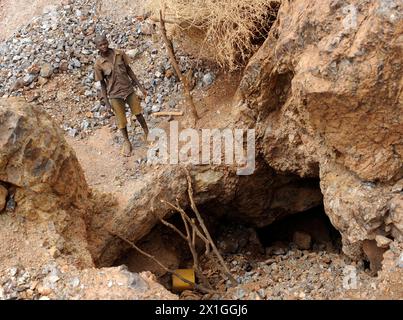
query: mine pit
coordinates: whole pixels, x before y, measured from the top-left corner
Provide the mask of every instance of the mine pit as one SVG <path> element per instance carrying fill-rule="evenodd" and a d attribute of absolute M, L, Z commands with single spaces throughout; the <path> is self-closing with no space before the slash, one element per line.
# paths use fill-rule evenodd
<path fill-rule="evenodd" d="M 1 0 L 0 11 L 0 95 L 0 281 L 0 299 L 64 300 L 115 299 L 282 300 L 403 299 L 403 199 L 401 101 L 401 7 L 384 1 L 259 1 L 158 1 L 35 0 L 30 2 Z M 126 112 L 127 132 L 119 130 L 118 114 L 109 108 L 99 77 L 94 71 L 99 52 L 97 44 L 100 37 L 127 56 L 125 63 L 137 77 L 134 88 L 148 129 L 166 133 L 169 161 L 152 164 L 153 152 L 164 155 L 164 146 L 145 139 L 143 128 L 131 112 Z M 172 129 L 176 125 L 181 134 L 189 129 L 192 148 L 177 154 L 187 144 Z M 241 146 L 245 147 L 248 175 L 239 175 Z M 216 130 L 223 138 L 220 149 L 216 133 L 211 141 L 203 140 L 203 129 Z M 248 132 L 242 141 L 223 132 Z M 174 273 L 188 276 L 188 287 L 178 282 Z M 203 161 L 206 150 L 213 152 L 213 161 Z M 182 161 L 185 155 L 195 155 L 196 161 Z M 128 137 L 133 149 L 128 152 Z"/>
<path fill-rule="evenodd" d="M 339 232 L 334 228 L 326 214 L 322 204 L 302 212 L 295 213 L 284 217 L 265 227 L 259 227 L 231 218 L 231 206 L 221 207 L 214 203 L 207 203 L 199 208 L 204 213 L 203 218 L 218 248 L 231 272 L 237 280 L 239 285 L 251 281 L 257 283 L 266 282 L 266 277 L 271 278 L 268 266 L 282 263 L 290 267 L 297 267 L 300 272 L 309 272 L 309 268 L 303 264 L 296 266 L 298 260 L 306 261 L 311 260 L 331 265 L 333 261 L 350 261 L 342 253 L 341 237 Z M 137 243 L 138 247 L 154 257 L 171 270 L 192 268 L 193 262 L 187 243 L 175 232 L 160 222 L 153 228 L 151 232 Z M 147 257 L 141 254 L 134 249 L 128 249 L 115 261 L 114 266 L 126 265 L 131 272 L 149 271 L 156 275 L 159 283 L 169 290 L 176 292 L 172 286 L 172 275 Z M 196 244 L 202 271 L 208 278 L 213 287 L 227 290 L 232 287 L 228 279 L 219 274 L 219 269 L 215 260 L 209 260 L 205 255 L 203 242 Z M 180 231 L 185 232 L 184 225 L 178 214 L 173 214 L 167 221 L 177 227 Z M 196 290 L 181 292 L 184 298 L 200 299 L 204 296 Z M 359 265 L 364 271 L 369 269 L 369 265 L 363 261 Z M 286 267 L 282 278 L 287 279 L 288 271 Z M 190 217 L 190 211 L 186 210 Z"/>

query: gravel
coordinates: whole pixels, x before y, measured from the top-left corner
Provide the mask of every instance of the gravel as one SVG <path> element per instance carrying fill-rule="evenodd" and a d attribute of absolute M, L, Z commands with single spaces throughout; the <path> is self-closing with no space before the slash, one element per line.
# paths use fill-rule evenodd
<path fill-rule="evenodd" d="M 150 35 L 156 32 L 149 22 L 132 16 L 128 17 L 111 18 L 97 15 L 97 0 L 77 0 L 72 4 L 49 7 L 42 15 L 33 19 L 26 25 L 22 27 L 10 38 L 0 44 L 0 97 L 9 95 L 16 96 L 26 95 L 28 101 L 41 104 L 59 123 L 69 136 L 76 137 L 90 133 L 96 127 L 112 124 L 108 121 L 110 114 L 95 102 L 100 98 L 100 85 L 94 82 L 93 64 L 98 54 L 93 40 L 97 34 L 105 32 L 108 36 L 111 47 L 124 50 L 132 60 L 136 74 L 148 92 L 146 100 L 142 102 L 146 120 L 150 120 L 148 114 L 179 107 L 179 101 L 183 101 L 182 86 L 173 74 L 173 69 L 166 54 L 165 46 L 161 41 L 157 41 Z M 201 87 L 212 84 L 215 77 L 211 70 L 207 71 L 203 63 L 188 56 L 176 47 L 176 52 L 181 70 L 185 73 L 192 68 L 195 82 Z M 62 82 L 53 89 L 54 78 Z M 46 90 L 40 90 L 46 84 Z"/>

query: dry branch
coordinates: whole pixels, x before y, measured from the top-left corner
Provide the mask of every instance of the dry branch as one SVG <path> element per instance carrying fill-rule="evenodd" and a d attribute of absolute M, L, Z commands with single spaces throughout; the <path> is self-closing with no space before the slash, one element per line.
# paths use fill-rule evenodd
<path fill-rule="evenodd" d="M 156 19 L 161 8 L 164 10 L 166 21 L 173 22 L 180 27 L 182 31 L 177 35 L 195 47 L 199 49 L 201 54 L 209 59 L 215 60 L 220 66 L 230 70 L 235 70 L 244 65 L 260 46 L 261 42 L 267 37 L 272 26 L 276 19 L 279 8 L 282 0 L 256 0 L 250 1 L 238 0 L 149 0 L 146 5 Z"/>
<path fill-rule="evenodd" d="M 181 116 L 183 115 L 183 111 L 160 111 L 162 112 L 157 112 L 151 114 L 154 116 Z"/>
<path fill-rule="evenodd" d="M 186 229 L 186 237 L 182 232 L 178 231 L 182 238 L 186 238 L 193 257 L 195 270 L 199 271 L 198 268 L 198 259 L 194 244 L 195 242 L 195 236 L 190 237 L 189 224 L 192 228 L 192 234 L 199 236 L 206 244 L 206 254 L 210 253 L 209 252 L 210 245 L 219 261 L 219 266 L 222 271 L 224 275 L 226 275 L 233 285 L 236 285 L 237 283 L 235 279 L 230 272 L 223 258 L 219 252 L 214 242 L 194 201 L 193 195 L 193 191 L 191 179 L 189 171 L 185 168 L 188 186 L 188 194 L 192 209 L 196 216 L 202 231 L 198 227 L 193 219 L 189 218 L 185 211 L 180 207 L 178 199 L 177 200 L 177 204 L 176 206 L 171 203 L 167 201 L 162 200 L 160 201 L 167 204 L 181 214 L 182 219 Z"/>
<path fill-rule="evenodd" d="M 125 242 L 141 254 L 147 257 L 152 260 L 156 263 L 167 272 L 173 275 L 174 275 L 184 282 L 188 284 L 193 286 L 200 291 L 206 293 L 217 293 L 216 291 L 209 289 L 205 288 L 205 287 L 192 282 L 181 276 L 181 275 L 170 269 L 163 264 L 157 259 L 153 256 L 142 250 L 133 243 L 127 239 L 123 237 L 108 230 L 107 230 L 110 234 L 117 237 Z"/>
<path fill-rule="evenodd" d="M 197 226 L 194 221 L 193 221 L 186 215 L 185 214 L 185 219 L 189 221 L 193 226 L 194 227 L 196 232 L 199 237 L 200 238 L 207 244 L 209 244 L 209 240 L 204 236 Z M 180 213 L 180 212 L 184 210 L 178 206 L 176 206 L 169 202 L 162 200 L 161 201 L 162 203 L 166 203 L 167 204 Z"/>
<path fill-rule="evenodd" d="M 173 230 L 177 233 L 178 233 L 186 242 L 187 238 L 180 230 L 170 223 L 161 218 L 160 220 L 161 222 L 162 223 Z"/>
<path fill-rule="evenodd" d="M 162 16 L 162 12 L 160 9 L 160 29 L 162 37 L 165 43 L 168 55 L 172 65 L 178 78 L 182 82 L 184 89 L 185 97 L 187 102 L 191 109 L 191 112 L 195 121 L 199 119 L 199 115 L 198 114 L 194 103 L 193 98 L 190 92 L 188 80 L 183 76 L 176 59 L 172 43 L 168 38 L 166 32 L 165 24 Z"/>
<path fill-rule="evenodd" d="M 164 19 L 164 22 L 169 24 L 173 24 L 177 25 L 182 28 L 187 28 L 193 25 L 192 22 L 188 21 L 181 20 L 177 19 Z M 154 22 L 157 23 L 161 22 L 161 20 L 159 18 L 155 17 L 150 17 L 149 19 Z"/>
<path fill-rule="evenodd" d="M 212 288 L 208 280 L 204 275 L 202 271 L 199 266 L 199 260 L 196 248 L 196 236 L 197 232 L 201 233 L 200 232 L 193 220 L 189 218 L 184 210 L 180 207 L 178 202 L 176 206 L 166 201 L 161 200 L 161 202 L 166 203 L 176 210 L 176 211 L 180 213 L 183 222 L 186 230 L 186 235 L 181 232 L 178 228 L 162 219 L 160 219 L 163 224 L 169 227 L 179 234 L 187 243 L 192 255 L 193 261 L 193 268 L 200 279 L 205 286 Z M 204 236 L 206 248 L 210 245 L 207 239 Z M 190 226 L 192 230 L 190 232 Z"/>
<path fill-rule="evenodd" d="M 235 279 L 230 272 L 223 258 L 219 252 L 214 242 L 211 237 L 211 236 L 197 207 L 194 201 L 193 195 L 193 191 L 191 179 L 189 171 L 185 168 L 187 178 L 188 186 L 188 193 L 192 209 L 196 215 L 197 218 L 203 230 L 205 235 L 209 241 L 211 246 L 212 246 L 213 251 L 217 257 L 224 272 L 229 279 L 232 283 L 234 285 L 238 284 L 237 283 Z"/>

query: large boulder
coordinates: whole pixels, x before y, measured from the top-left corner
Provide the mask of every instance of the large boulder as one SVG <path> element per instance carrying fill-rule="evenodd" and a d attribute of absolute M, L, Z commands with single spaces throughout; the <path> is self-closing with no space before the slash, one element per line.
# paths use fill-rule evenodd
<path fill-rule="evenodd" d="M 13 200 L 13 205 L 7 208 L 7 214 L 0 215 L 0 240 L 2 244 L 0 251 L 0 258 L 3 266 L 17 263 L 26 264 L 31 266 L 40 265 L 46 260 L 59 256 L 78 266 L 93 266 L 92 259 L 86 247 L 86 228 L 84 219 L 87 209 L 89 192 L 83 172 L 73 151 L 64 139 L 62 132 L 47 114 L 38 107 L 32 106 L 25 102 L 24 98 L 0 99 L 0 184 L 8 188 L 8 197 Z"/>
<path fill-rule="evenodd" d="M 132 273 L 123 267 L 96 269 L 87 246 L 87 229 L 86 222 L 96 206 L 94 195 L 90 193 L 82 170 L 74 152 L 64 139 L 62 132 L 47 114 L 38 107 L 27 104 L 23 98 L 0 99 L 0 184 L 15 201 L 14 209 L 0 215 L 0 295 L 0 299 L 177 299 L 176 295 L 172 294 L 156 282 L 156 278 L 150 273 Z"/>
<path fill-rule="evenodd" d="M 265 42 L 246 67 L 236 98 L 237 111 L 239 122 L 244 125 L 255 125 L 261 138 L 262 152 L 267 163 L 278 172 L 291 172 L 303 177 L 320 177 L 326 212 L 334 225 L 342 234 L 345 252 L 356 259 L 362 255 L 362 241 L 375 239 L 376 235 L 391 236 L 402 240 L 402 211 L 399 202 L 402 198 L 403 156 L 403 128 L 402 124 L 403 104 L 402 55 L 403 37 L 402 2 L 381 0 L 365 2 L 356 0 L 333 0 L 315 1 L 297 0 L 282 2 L 277 20 Z"/>
<path fill-rule="evenodd" d="M 38 196 L 42 193 L 51 193 L 61 197 L 65 201 L 79 205 L 86 198 L 88 191 L 83 172 L 73 151 L 64 139 L 62 132 L 46 113 L 38 107 L 34 107 L 26 103 L 24 98 L 9 98 L 0 100 L 0 180 L 29 192 L 35 192 Z"/>

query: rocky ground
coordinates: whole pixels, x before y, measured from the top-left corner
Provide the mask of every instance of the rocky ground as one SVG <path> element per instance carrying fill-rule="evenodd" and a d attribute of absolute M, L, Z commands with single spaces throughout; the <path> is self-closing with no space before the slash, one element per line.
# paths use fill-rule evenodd
<path fill-rule="evenodd" d="M 46 111 L 66 133 L 66 137 L 74 147 L 81 162 L 86 168 L 86 177 L 90 185 L 104 191 L 113 191 L 114 187 L 108 186 L 110 180 L 118 189 L 134 178 L 138 177 L 139 167 L 146 162 L 146 146 L 142 141 L 143 131 L 136 120 L 129 122 L 128 128 L 134 148 L 133 156 L 136 161 L 128 161 L 118 154 L 123 140 L 117 129 L 113 113 L 107 111 L 103 104 L 99 103 L 100 92 L 94 80 L 93 66 L 97 53 L 93 40 L 96 34 L 107 32 L 111 47 L 124 49 L 132 61 L 132 67 L 135 73 L 148 91 L 148 96 L 140 101 L 149 128 L 161 126 L 166 122 L 167 117 L 155 118 L 152 113 L 160 111 L 177 111 L 183 110 L 182 86 L 174 75 L 165 50 L 165 45 L 156 33 L 156 25 L 140 16 L 109 16 L 107 2 L 101 6 L 95 1 L 63 1 L 60 5 L 49 5 L 44 8 L 44 14 L 34 17 L 30 23 L 21 27 L 13 36 L 0 44 L 0 72 L 2 81 L 0 83 L 0 96 L 24 96 L 33 105 L 38 105 Z M 215 80 L 217 70 L 209 69 L 205 64 L 186 54 L 177 47 L 180 69 L 188 75 L 192 73 L 192 83 L 199 99 L 204 96 Z M 107 174 L 111 167 L 106 164 L 114 159 L 113 174 Z M 93 165 L 95 153 L 97 157 L 97 166 Z M 100 170 L 106 173 L 103 177 L 98 174 Z M 101 148 L 100 141 L 104 142 Z"/>
<path fill-rule="evenodd" d="M 394 279 L 396 288 L 390 293 L 382 286 L 382 280 L 375 277 L 362 261 L 357 263 L 339 252 L 329 252 L 325 250 L 302 250 L 292 244 L 290 249 L 267 256 L 265 261 L 250 259 L 248 255 L 235 256 L 228 260 L 232 272 L 237 275 L 239 284 L 236 288 L 229 288 L 223 296 L 224 299 L 276 300 L 349 299 L 400 299 L 403 293 L 399 286 L 400 280 Z M 392 261 L 395 270 L 400 267 L 403 256 L 396 255 Z M 356 283 L 348 281 L 352 269 L 356 278 Z M 401 249 L 396 245 L 394 250 L 397 254 Z M 401 277 L 401 271 L 397 274 Z"/>
<path fill-rule="evenodd" d="M 143 259 L 143 265 L 137 261 L 134 274 L 123 262 L 119 267 L 82 269 L 63 263 L 55 259 L 61 253 L 55 254 L 40 268 L 28 268 L 18 264 L 0 271 L 0 299 L 37 299 L 41 300 L 56 299 L 171 299 L 198 300 L 271 300 L 388 299 L 401 299 L 403 293 L 401 285 L 403 259 L 401 244 L 395 242 L 390 245 L 390 251 L 385 255 L 384 268 L 378 275 L 371 271 L 367 263 L 354 261 L 341 253 L 338 242 L 317 243 L 312 241 L 306 233 L 301 233 L 310 239 L 291 242 L 278 241 L 265 248 L 260 243 L 254 230 L 250 228 L 229 226 L 217 239 L 217 244 L 232 274 L 239 284 L 233 287 L 230 281 L 223 278 L 215 261 L 202 256 L 203 273 L 217 290 L 216 294 L 204 294 L 200 292 L 187 290 L 180 293 L 169 293 L 162 285 L 171 290 L 171 277 L 167 275 L 158 278 L 154 275 L 159 273 L 147 258 Z M 167 265 L 174 259 L 171 253 L 157 249 L 160 244 L 156 243 L 147 245 L 139 244 L 145 251 L 157 255 Z M 150 268 L 154 273 L 140 270 Z M 128 262 L 129 268 L 133 268 L 133 264 Z"/>
<path fill-rule="evenodd" d="M 293 232 L 292 241 L 276 241 L 266 246 L 262 244 L 255 229 L 229 223 L 216 232 L 217 245 L 231 273 L 237 281 L 237 285 L 233 286 L 230 281 L 223 276 L 216 260 L 201 256 L 203 273 L 218 292 L 214 294 L 204 294 L 200 292 L 187 290 L 179 294 L 180 299 L 191 300 L 210 299 L 223 300 L 313 300 L 356 299 L 401 299 L 403 293 L 401 285 L 403 256 L 401 244 L 395 242 L 390 244 L 390 250 L 385 256 L 383 270 L 378 272 L 372 270 L 369 261 L 355 261 L 341 252 L 340 237 L 330 241 L 322 239 L 315 240 L 310 234 L 315 235 L 314 229 L 309 232 L 299 231 Z M 192 260 L 184 250 L 187 246 L 172 233 L 160 238 L 164 231 L 160 230 L 138 242 L 140 247 L 160 259 L 171 268 L 192 268 Z M 132 256 L 119 262 L 134 270 L 150 270 L 159 277 L 159 282 L 172 291 L 171 277 L 155 264 L 149 264 L 149 260 L 133 252 Z M 164 243 L 168 238 L 181 244 L 176 250 L 170 246 L 164 247 Z M 290 229 L 300 229 L 302 225 L 289 226 Z M 316 224 L 316 228 L 322 227 Z M 308 216 L 307 220 L 312 222 Z"/>
<path fill-rule="evenodd" d="M 154 24 L 137 16 L 113 18 L 99 15 L 96 1 L 65 1 L 66 4 L 58 6 L 47 6 L 43 15 L 35 18 L 27 25 L 22 27 L 10 38 L 0 44 L 0 62 L 1 72 L 0 95 L 25 95 L 28 100 L 42 105 L 51 115 L 55 117 L 69 135 L 75 137 L 81 133 L 85 134 L 95 128 L 110 124 L 114 128 L 114 122 L 108 122 L 110 116 L 99 102 L 99 89 L 94 81 L 93 66 L 97 53 L 93 40 L 96 34 L 107 33 L 111 47 L 123 49 L 133 61 L 133 69 L 141 80 L 148 92 L 148 97 L 141 104 L 146 115 L 163 110 L 179 110 L 181 102 L 181 84 L 177 81 L 167 57 L 163 43 L 158 35 Z M 206 88 L 212 84 L 215 77 L 214 73 L 204 66 L 198 64 L 196 60 L 178 51 L 178 61 L 183 73 L 192 74 L 193 84 L 197 88 Z"/>
<path fill-rule="evenodd" d="M 144 272 L 140 274 L 130 272 L 122 266 L 114 268 L 79 270 L 70 266 L 62 266 L 58 265 L 54 262 L 48 262 L 41 270 L 35 269 L 27 269 L 17 266 L 2 271 L 0 292 L 0 299 L 4 299 L 63 300 L 75 300 L 112 299 L 155 300 L 166 299 L 173 300 L 178 299 L 176 295 L 168 293 L 163 287 L 156 282 L 156 278 L 150 273 Z"/>

